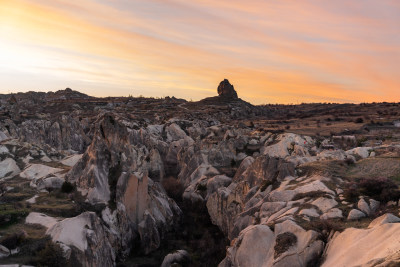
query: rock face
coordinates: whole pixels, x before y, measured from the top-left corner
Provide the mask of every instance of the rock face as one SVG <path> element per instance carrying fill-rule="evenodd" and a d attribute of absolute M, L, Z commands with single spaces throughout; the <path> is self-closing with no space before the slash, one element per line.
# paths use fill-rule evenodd
<path fill-rule="evenodd" d="M 116 256 L 112 242 L 114 241 L 111 236 L 110 232 L 103 224 L 98 216 L 93 212 L 86 212 L 76 217 L 69 218 L 57 223 L 47 230 L 47 234 L 51 236 L 53 242 L 60 244 L 64 251 L 67 258 L 72 259 L 78 262 L 83 266 L 114 266 Z"/>
<path fill-rule="evenodd" d="M 229 98 L 235 99 L 238 98 L 237 94 L 233 86 L 234 85 L 231 85 L 227 79 L 223 79 L 225 80 L 221 81 L 218 87 L 218 94 L 220 97 Z"/>
<path fill-rule="evenodd" d="M 132 247 L 133 241 L 138 237 L 141 241 L 141 246 L 144 252 L 148 253 L 158 248 L 163 235 L 173 227 L 175 221 L 179 219 L 181 212 L 179 208 L 172 199 L 168 198 L 163 188 L 156 182 L 149 178 L 148 174 L 152 167 L 151 160 L 151 152 L 143 146 L 135 146 L 134 138 L 129 133 L 127 127 L 107 113 L 97 124 L 93 142 L 67 175 L 67 180 L 76 184 L 78 189 L 91 205 L 106 205 L 106 209 L 102 210 L 102 217 L 109 229 L 113 230 L 114 237 L 118 242 L 117 250 L 123 255 L 127 255 Z M 149 162 L 144 159 L 149 158 Z"/>
<path fill-rule="evenodd" d="M 347 228 L 344 232 L 336 234 L 330 242 L 328 243 L 326 251 L 326 259 L 322 266 L 325 267 L 336 266 L 340 267 L 344 266 L 348 267 L 357 266 L 398 266 L 400 263 L 398 252 L 400 247 L 398 232 L 400 231 L 400 219 L 392 215 L 384 215 L 372 221 L 368 229 L 363 229 Z M 357 258 L 353 256 L 357 254 Z"/>

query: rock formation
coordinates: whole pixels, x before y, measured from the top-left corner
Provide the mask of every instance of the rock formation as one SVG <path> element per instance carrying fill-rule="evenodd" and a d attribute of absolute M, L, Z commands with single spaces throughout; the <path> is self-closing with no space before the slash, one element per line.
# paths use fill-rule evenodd
<path fill-rule="evenodd" d="M 226 79 L 222 80 L 224 81 L 221 81 L 217 89 L 218 93 L 219 96 L 224 98 L 237 99 L 238 97 L 233 85 Z"/>

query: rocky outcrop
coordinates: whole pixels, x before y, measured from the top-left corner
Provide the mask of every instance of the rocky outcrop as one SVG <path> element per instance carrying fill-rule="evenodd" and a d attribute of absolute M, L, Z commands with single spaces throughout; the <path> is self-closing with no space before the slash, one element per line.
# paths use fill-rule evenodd
<path fill-rule="evenodd" d="M 323 250 L 323 242 L 318 239 L 318 233 L 312 230 L 306 231 L 291 220 L 287 220 L 282 223 L 275 225 L 275 229 L 273 232 L 267 225 L 258 225 L 250 226 L 243 230 L 235 241 L 232 247 L 228 249 L 227 256 L 219 265 L 220 267 L 237 266 L 283 266 L 312 266 L 317 261 Z"/>
<path fill-rule="evenodd" d="M 221 230 L 231 239 L 237 236 L 239 232 L 255 220 L 255 213 L 259 211 L 264 198 L 271 192 L 272 184 L 281 182 L 287 175 L 294 174 L 294 166 L 280 159 L 265 157 L 260 157 L 253 161 L 243 161 L 242 165 L 248 166 L 244 172 L 242 166 L 237 171 L 241 173 L 235 176 L 232 183 L 227 187 L 221 187 L 208 197 L 207 206 L 212 222 L 220 227 Z"/>
<path fill-rule="evenodd" d="M 109 230 L 103 224 L 98 216 L 93 212 L 86 212 L 76 217 L 65 219 L 57 223 L 47 230 L 47 234 L 51 236 L 53 242 L 60 244 L 66 258 L 73 262 L 77 263 L 82 266 L 114 266 L 115 264 L 116 255 L 113 242 L 115 242 Z"/>
<path fill-rule="evenodd" d="M 10 135 L 23 141 L 35 144 L 42 145 L 46 144 L 58 150 L 74 150 L 82 153 L 90 143 L 90 136 L 89 132 L 90 128 L 88 122 L 84 120 L 80 121 L 76 118 L 67 115 L 63 115 L 57 120 L 43 120 L 45 119 L 26 120 L 17 125 L 13 120 L 6 120 L 0 124 L 0 128 L 6 129 Z"/>
<path fill-rule="evenodd" d="M 223 79 L 225 80 L 221 81 L 217 89 L 219 97 L 228 98 L 234 99 L 238 98 L 237 94 L 233 86 L 234 85 L 231 85 L 227 79 Z"/>
<path fill-rule="evenodd" d="M 400 231 L 400 219 L 391 214 L 385 214 L 371 222 L 368 229 L 361 229 L 349 228 L 341 233 L 337 233 L 327 245 L 325 252 L 325 260 L 322 265 L 323 267 L 338 266 L 344 266 L 348 267 L 357 266 L 396 266 L 400 264 L 400 258 L 398 253 L 400 246 L 398 231 Z"/>
<path fill-rule="evenodd" d="M 149 178 L 148 173 L 154 170 L 151 159 L 156 152 L 148 149 L 142 144 L 134 145 L 133 137 L 129 134 L 127 126 L 124 125 L 113 116 L 106 114 L 97 124 L 97 129 L 92 143 L 82 157 L 74 166 L 68 174 L 67 179 L 77 185 L 78 189 L 92 205 L 107 205 L 102 212 L 102 218 L 117 240 L 115 250 L 122 255 L 126 255 L 132 247 L 133 241 L 138 237 L 141 241 L 141 246 L 144 252 L 148 253 L 158 248 L 161 240 L 165 233 L 173 228 L 174 222 L 179 219 L 181 212 L 179 208 L 172 199 L 168 198 L 163 188 L 156 182 Z M 160 156 L 156 156 L 156 160 L 160 160 Z"/>

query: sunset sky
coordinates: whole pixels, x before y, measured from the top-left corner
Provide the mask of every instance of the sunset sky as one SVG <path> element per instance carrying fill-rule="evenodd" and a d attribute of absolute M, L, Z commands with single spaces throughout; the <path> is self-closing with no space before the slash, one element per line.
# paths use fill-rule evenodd
<path fill-rule="evenodd" d="M 177 0 L 0 0 L 0 93 L 27 91 L 56 91 L 67 87 L 96 96 L 169 96 L 197 100 L 217 94 L 217 84 L 226 77 L 233 83 L 240 98 L 255 103 L 348 102 L 400 101 L 400 0 L 278 0 L 193 0 L 189 1 Z"/>

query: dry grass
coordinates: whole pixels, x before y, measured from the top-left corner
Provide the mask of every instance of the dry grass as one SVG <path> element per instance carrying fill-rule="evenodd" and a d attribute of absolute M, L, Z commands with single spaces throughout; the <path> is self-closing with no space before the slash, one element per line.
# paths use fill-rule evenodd
<path fill-rule="evenodd" d="M 359 161 L 353 166 L 348 170 L 346 177 L 353 179 L 356 178 L 372 178 L 381 177 L 396 178 L 395 181 L 400 175 L 400 158 L 368 158 Z"/>

